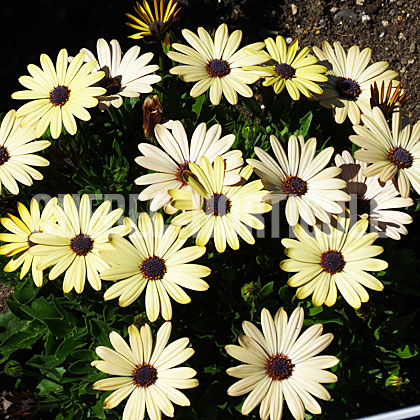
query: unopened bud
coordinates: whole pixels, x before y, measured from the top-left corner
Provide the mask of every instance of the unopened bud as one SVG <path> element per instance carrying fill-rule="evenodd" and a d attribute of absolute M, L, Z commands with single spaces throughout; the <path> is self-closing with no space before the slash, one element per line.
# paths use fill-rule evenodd
<path fill-rule="evenodd" d="M 143 129 L 146 136 L 150 138 L 154 138 L 154 129 L 156 125 L 161 123 L 162 120 L 163 108 L 157 95 L 155 95 L 146 98 L 143 104 Z"/>

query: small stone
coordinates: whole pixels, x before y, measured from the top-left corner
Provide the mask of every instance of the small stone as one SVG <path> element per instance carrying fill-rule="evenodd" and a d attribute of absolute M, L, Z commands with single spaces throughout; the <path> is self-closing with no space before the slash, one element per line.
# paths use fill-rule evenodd
<path fill-rule="evenodd" d="M 357 20 L 358 16 L 358 14 L 355 10 L 351 9 L 342 9 L 335 14 L 334 19 L 335 21 L 351 23 L 355 24 Z"/>
<path fill-rule="evenodd" d="M 389 14 L 390 16 L 394 16 L 396 13 L 394 9 L 393 9 L 391 10 L 390 10 Z"/>
<path fill-rule="evenodd" d="M 414 53 L 416 50 L 416 45 L 413 41 L 410 45 L 409 50 L 410 53 Z"/>
<path fill-rule="evenodd" d="M 363 5 L 365 0 L 356 0 L 356 4 L 362 6 Z"/>
<path fill-rule="evenodd" d="M 401 40 L 406 40 L 406 37 L 404 33 L 400 32 L 398 36 L 398 39 Z"/>
<path fill-rule="evenodd" d="M 406 62 L 410 65 L 411 64 L 414 64 L 415 60 L 414 57 L 413 59 L 410 59 Z"/>
<path fill-rule="evenodd" d="M 404 67 L 402 67 L 400 71 L 401 75 L 402 74 L 406 72 L 406 68 Z"/>
<path fill-rule="evenodd" d="M 320 28 L 325 28 L 326 26 L 326 21 L 324 19 L 320 19 L 318 24 Z"/>
<path fill-rule="evenodd" d="M 384 27 L 387 27 L 389 25 L 389 21 L 385 20 L 384 20 L 381 22 Z"/>
<path fill-rule="evenodd" d="M 286 41 L 287 44 L 292 44 L 290 43 L 294 40 L 290 37 L 286 37 L 285 41 Z"/>
<path fill-rule="evenodd" d="M 396 6 L 402 6 L 403 2 L 402 0 L 398 0 L 396 4 L 398 5 Z"/>
<path fill-rule="evenodd" d="M 379 36 L 380 38 L 384 37 L 385 33 L 386 32 L 381 32 Z"/>
<path fill-rule="evenodd" d="M 292 14 L 295 15 L 298 13 L 298 9 L 296 5 L 295 4 L 291 4 L 291 6 Z"/>
<path fill-rule="evenodd" d="M 369 15 L 362 15 L 362 21 L 365 22 L 370 20 L 371 19 Z"/>
<path fill-rule="evenodd" d="M 336 7 L 332 7 L 330 10 L 331 13 L 336 13 L 339 9 Z"/>

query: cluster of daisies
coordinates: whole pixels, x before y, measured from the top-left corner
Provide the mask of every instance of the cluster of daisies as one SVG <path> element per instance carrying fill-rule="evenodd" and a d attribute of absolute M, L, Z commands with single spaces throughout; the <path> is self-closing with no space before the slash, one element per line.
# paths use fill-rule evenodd
<path fill-rule="evenodd" d="M 10 272 L 21 268 L 21 280 L 31 270 L 34 283 L 41 288 L 47 268 L 49 281 L 63 276 L 63 291 L 82 293 L 87 283 L 96 291 L 102 290 L 102 281 L 113 283 L 104 293 L 104 300 L 118 299 L 119 306 L 129 306 L 144 293 L 146 313 L 152 323 L 161 315 L 165 321 L 154 340 L 150 325 L 128 327 L 129 345 L 116 331 L 110 334 L 112 349 L 101 346 L 96 349 L 99 359 L 91 364 L 112 377 L 97 381 L 93 388 L 113 392 L 105 399 L 104 408 L 113 408 L 127 397 L 123 420 L 143 419 L 146 412 L 151 420 L 174 416 L 174 405 L 189 406 L 189 399 L 179 390 L 198 386 L 195 369 L 179 366 L 194 354 L 187 337 L 170 343 L 172 300 L 183 305 L 191 301 L 185 290 L 207 291 L 210 268 L 195 262 L 206 253 L 206 245 L 212 240 L 217 251 L 238 250 L 241 240 L 254 245 L 253 229 L 264 230 L 264 215 L 279 201 L 285 201 L 285 216 L 296 238 L 282 240 L 287 258 L 279 263 L 282 270 L 293 273 L 288 282 L 300 300 L 311 296 L 314 305 L 335 305 L 338 293 L 355 309 L 370 298 L 366 289 L 381 291 L 384 285 L 371 273 L 387 269 L 386 261 L 376 258 L 384 249 L 374 244 L 380 232 L 393 239 L 400 239 L 413 219 L 401 210 L 413 204 L 410 187 L 420 194 L 420 121 L 412 127 L 400 108 L 407 98 L 386 62 L 370 63 L 371 51 L 353 46 L 346 52 L 339 43 L 324 42 L 321 48 L 299 48 L 297 40 L 288 45 L 281 36 L 241 47 L 241 30 L 229 34 L 226 24 L 220 25 L 212 36 L 204 29 L 181 31 L 188 45 L 173 42 L 167 56 L 177 64 L 169 71 L 186 82 L 194 82 L 189 95 L 196 97 L 209 91 L 209 99 L 216 107 L 224 96 L 231 105 L 238 103 L 238 96 L 253 97 L 250 85 L 261 79 L 263 87 L 272 86 L 276 95 L 285 90 L 294 101 L 302 95 L 332 109 L 338 125 L 350 118 L 355 133 L 349 140 L 361 148 L 353 156 L 347 151 L 334 155 L 334 147 L 328 147 L 317 153 L 317 139 L 291 136 L 284 146 L 274 135 L 270 137 L 271 151 L 255 147 L 255 158 L 244 160 L 241 150 L 230 150 L 236 138 L 233 134 L 222 135 L 222 126 L 199 123 L 189 138 L 182 122 L 171 120 L 154 126 L 155 144 L 140 142 L 136 164 L 149 171 L 134 181 L 144 187 L 138 199 L 149 202 L 153 217 L 141 212 L 136 223 L 106 201 L 94 210 L 88 194 L 78 201 L 66 194 L 62 202 L 53 197 L 42 209 L 34 198 L 28 208 L 18 203 L 19 217 L 9 214 L 0 220 L 8 233 L 0 233 L 0 254 L 11 258 L 3 270 Z M 71 136 L 77 133 L 76 119 L 90 120 L 89 108 L 121 107 L 125 99 L 154 91 L 152 85 L 161 81 L 151 52 L 140 55 L 140 47 L 134 46 L 123 55 L 118 41 L 97 40 L 97 55 L 84 48 L 73 58 L 62 48 L 54 64 L 46 54 L 40 55 L 41 67 L 29 64 L 29 75 L 18 79 L 27 90 L 16 92 L 11 97 L 30 101 L 5 116 L 0 127 L 0 184 L 13 194 L 19 194 L 18 182 L 29 185 L 43 177 L 33 166 L 46 166 L 50 162 L 34 153 L 49 147 L 50 141 L 38 140 L 48 128 L 53 139 L 60 137 L 63 127 Z M 322 409 L 314 397 L 327 400 L 331 397 L 322 384 L 335 382 L 338 378 L 327 370 L 339 362 L 334 356 L 316 356 L 332 342 L 332 334 L 322 334 L 322 325 L 315 324 L 300 335 L 304 317 L 302 308 L 295 309 L 290 318 L 281 307 L 273 317 L 267 309 L 261 310 L 261 330 L 246 320 L 237 345 L 226 345 L 226 353 L 243 363 L 226 371 L 239 380 L 227 390 L 232 397 L 250 393 L 243 402 L 242 413 L 246 415 L 259 405 L 260 419 L 281 420 L 285 400 L 295 420 L 304 420 L 305 410 L 318 415 Z M 145 0 L 135 5 L 136 16 L 128 14 L 129 26 L 139 31 L 130 38 L 139 39 L 153 34 L 165 42 L 164 33 L 180 10 L 175 1 L 154 0 L 153 8 Z M 163 214 L 174 215 L 166 226 Z M 194 236 L 195 245 L 186 244 Z M 258 178 L 250 181 L 254 171 Z"/>

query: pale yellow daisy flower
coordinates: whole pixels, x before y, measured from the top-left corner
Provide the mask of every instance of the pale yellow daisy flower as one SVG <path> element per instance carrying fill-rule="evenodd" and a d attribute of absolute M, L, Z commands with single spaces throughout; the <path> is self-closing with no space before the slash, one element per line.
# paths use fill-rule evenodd
<path fill-rule="evenodd" d="M 315 324 L 309 327 L 304 333 L 300 335 L 304 319 L 304 310 L 299 306 L 293 312 L 289 319 L 283 308 L 279 309 L 273 319 L 269 311 L 265 307 L 261 312 L 262 333 L 252 322 L 244 321 L 242 325 L 245 334 L 238 337 L 239 346 L 235 345 L 228 345 L 224 348 L 230 356 L 244 363 L 226 370 L 229 375 L 241 379 L 234 384 L 227 391 L 230 396 L 238 396 L 249 393 L 242 406 L 241 411 L 243 415 L 248 415 L 260 404 L 259 416 L 263 420 L 281 420 L 285 401 L 291 413 L 296 420 L 305 420 L 305 409 L 314 414 L 321 414 L 322 408 L 313 396 L 328 401 L 331 397 L 329 393 L 321 384 L 326 383 L 333 383 L 337 381 L 337 376 L 326 370 L 336 365 L 339 361 L 336 357 L 326 355 L 316 356 L 332 342 L 334 336 L 330 333 L 322 334 L 323 328 L 322 324 Z"/>

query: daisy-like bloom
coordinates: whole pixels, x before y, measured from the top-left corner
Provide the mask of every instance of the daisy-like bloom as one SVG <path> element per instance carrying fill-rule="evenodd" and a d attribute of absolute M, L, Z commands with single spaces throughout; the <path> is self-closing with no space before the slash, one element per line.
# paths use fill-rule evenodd
<path fill-rule="evenodd" d="M 277 36 L 275 42 L 273 38 L 265 38 L 265 45 L 268 52 L 263 51 L 258 54 L 265 54 L 270 61 L 264 66 L 245 66 L 243 70 L 253 70 L 257 71 L 264 77 L 263 86 L 273 86 L 274 92 L 277 94 L 281 92 L 286 88 L 292 99 L 297 101 L 300 97 L 300 92 L 308 98 L 312 97 L 312 92 L 319 94 L 323 93 L 322 88 L 315 82 L 325 82 L 329 79 L 323 74 L 327 71 L 327 67 L 317 64 L 319 59 L 309 54 L 309 48 L 305 46 L 297 55 L 298 49 L 298 39 L 294 40 L 288 48 L 283 36 Z"/>
<path fill-rule="evenodd" d="M 191 190 L 169 190 L 169 194 L 174 198 L 173 206 L 185 212 L 172 219 L 171 223 L 177 226 L 184 226 L 182 234 L 185 238 L 191 236 L 198 232 L 195 243 L 200 246 L 206 245 L 214 231 L 214 241 L 217 251 L 221 253 L 225 251 L 227 242 L 230 247 L 235 250 L 239 249 L 239 242 L 238 235 L 249 244 L 254 244 L 255 240 L 250 231 L 245 225 L 255 229 L 264 229 L 264 223 L 252 214 L 268 213 L 271 209 L 271 205 L 262 201 L 267 192 L 263 188 L 262 180 L 258 180 L 239 186 L 224 186 L 225 168 L 225 163 L 222 157 L 217 156 L 213 165 L 206 157 L 201 158 L 199 166 L 193 163 L 190 164 L 191 175 L 186 175 L 188 183 L 194 192 L 200 196 L 201 202 L 199 208 Z M 243 169 L 249 174 L 244 178 L 248 179 L 253 170 Z"/>
<path fill-rule="evenodd" d="M 303 420 L 305 416 L 305 409 L 314 414 L 321 414 L 322 410 L 319 404 L 313 396 L 326 400 L 330 400 L 330 394 L 320 383 L 333 383 L 337 381 L 337 376 L 326 370 L 336 365 L 340 361 L 336 357 L 326 355 L 316 356 L 332 342 L 334 336 L 330 333 L 322 334 L 323 328 L 322 324 L 315 324 L 311 326 L 299 337 L 302 328 L 304 317 L 304 310 L 299 306 L 293 312 L 289 319 L 283 308 L 278 310 L 273 319 L 269 311 L 265 307 L 261 312 L 262 333 L 252 322 L 244 321 L 242 325 L 245 335 L 238 337 L 239 346 L 235 345 L 228 345 L 224 348 L 230 356 L 244 363 L 226 370 L 229 375 L 241 379 L 234 384 L 227 391 L 230 396 L 238 396 L 249 393 L 242 406 L 242 414 L 247 415 L 260 404 L 259 416 L 263 420 L 281 420 L 283 412 L 284 399 L 295 420 Z"/>
<path fill-rule="evenodd" d="M 39 138 L 50 125 L 51 135 L 55 139 L 60 136 L 63 124 L 69 134 L 74 135 L 77 130 L 75 117 L 86 121 L 90 119 L 90 113 L 84 108 L 91 108 L 98 104 L 96 97 L 105 94 L 106 90 L 98 86 L 92 86 L 104 77 L 104 71 L 92 72 L 97 63 L 95 59 L 83 65 L 85 54 L 81 51 L 68 65 L 68 54 L 66 49 L 61 49 L 58 55 L 55 68 L 49 56 L 42 53 L 40 59 L 42 69 L 35 65 L 31 64 L 27 67 L 31 76 L 21 76 L 18 81 L 29 90 L 17 91 L 11 95 L 15 99 L 32 100 L 19 108 L 17 112 L 17 117 L 23 117 L 22 126 L 36 124 L 35 135 Z"/>
<path fill-rule="evenodd" d="M 225 184 L 230 185 L 240 182 L 240 176 L 233 171 L 243 165 L 242 152 L 238 150 L 227 152 L 236 139 L 232 133 L 221 138 L 222 127 L 218 124 L 211 126 L 208 130 L 204 122 L 197 126 L 189 143 L 184 127 L 180 121 L 171 121 L 162 125 L 155 125 L 155 137 L 163 150 L 148 143 L 139 143 L 139 149 L 143 156 L 139 156 L 135 160 L 140 166 L 157 172 L 141 176 L 134 181 L 138 185 L 150 185 L 139 194 L 139 200 L 145 201 L 151 199 L 150 210 L 154 212 L 163 207 L 167 213 L 172 214 L 178 211 L 170 205 L 171 198 L 168 192 L 169 189 L 189 189 L 183 175 L 190 170 L 189 166 L 191 162 L 198 163 L 203 156 L 207 157 L 212 162 L 220 154 L 226 163 L 226 168 Z"/>
<path fill-rule="evenodd" d="M 322 231 L 318 226 L 314 226 L 314 235 L 309 235 L 299 223 L 292 229 L 298 240 L 286 238 L 282 239 L 282 243 L 285 248 L 285 254 L 291 259 L 283 260 L 280 264 L 280 268 L 287 272 L 299 272 L 288 279 L 288 286 L 298 287 L 296 295 L 299 299 L 304 299 L 313 293 L 312 300 L 315 305 L 319 306 L 325 303 L 328 307 L 334 305 L 337 298 L 337 287 L 347 303 L 356 309 L 370 299 L 365 287 L 378 291 L 383 290 L 383 285 L 378 279 L 365 271 L 378 271 L 385 270 L 388 266 L 387 261 L 371 258 L 383 253 L 383 248 L 373 244 L 378 236 L 378 232 L 366 233 L 369 223 L 367 219 L 361 219 L 350 228 L 350 218 L 347 211 L 344 217 L 337 216 L 334 224 L 326 226 L 326 232 Z"/>
<path fill-rule="evenodd" d="M 102 258 L 114 265 L 100 274 L 102 279 L 117 282 L 104 293 L 104 299 L 108 300 L 119 297 L 119 306 L 128 306 L 138 298 L 146 287 L 146 294 L 145 300 L 147 317 L 153 322 L 158 318 L 160 311 L 164 320 L 170 320 L 172 316 L 172 308 L 170 298 L 181 304 L 186 304 L 191 301 L 190 297 L 186 294 L 183 288 L 199 291 L 204 291 L 208 289 L 208 284 L 201 278 L 209 275 L 211 271 L 207 266 L 189 263 L 202 256 L 205 252 L 205 247 L 193 246 L 182 248 L 187 240 L 179 238 L 180 227 L 170 226 L 164 231 L 164 222 L 161 213 L 156 213 L 152 218 L 146 213 L 140 213 L 137 226 L 130 218 L 125 218 L 125 224 L 130 228 L 129 241 L 114 235 L 109 239 L 114 249 L 100 252 Z"/>
<path fill-rule="evenodd" d="M 337 166 L 342 168 L 341 178 L 347 182 L 346 192 L 356 199 L 356 210 L 359 217 L 368 219 L 371 226 L 393 239 L 397 240 L 401 239 L 401 234 L 408 234 L 407 228 L 403 225 L 413 223 L 410 215 L 394 209 L 407 207 L 414 204 L 411 198 L 401 198 L 393 182 L 389 180 L 385 183 L 380 183 L 378 175 L 367 178 L 362 174 L 368 165 L 364 162 L 354 160 L 352 156 L 348 151 L 344 151 L 341 155 L 337 154 L 335 157 L 335 162 Z M 352 203 L 350 203 L 350 210 L 352 207 Z"/>
<path fill-rule="evenodd" d="M 129 38 L 136 39 L 140 39 L 146 36 L 152 36 L 150 35 L 158 36 L 162 35 L 173 21 L 181 9 L 177 7 L 177 2 L 169 0 L 165 10 L 164 4 L 164 0 L 160 0 L 159 8 L 157 0 L 154 0 L 154 14 L 146 0 L 143 0 L 143 8 L 138 1 L 133 8 L 138 17 L 128 13 L 124 14 L 133 22 L 127 22 L 126 25 L 139 31 L 139 32 L 129 36 Z"/>
<path fill-rule="evenodd" d="M 0 241 L 9 242 L 0 247 L 0 255 L 4 255 L 12 258 L 4 268 L 4 272 L 12 272 L 22 266 L 20 276 L 22 280 L 32 266 L 32 275 L 35 285 L 41 288 L 43 280 L 43 271 L 36 268 L 41 258 L 31 255 L 28 251 L 35 244 L 29 239 L 32 233 L 41 232 L 41 221 L 50 221 L 52 216 L 52 208 L 57 202 L 56 198 L 49 200 L 41 214 L 39 205 L 36 199 L 32 198 L 29 211 L 22 203 L 18 203 L 17 207 L 20 218 L 10 214 L 5 218 L 0 219 L 1 224 L 11 233 L 0 233 Z"/>
<path fill-rule="evenodd" d="M 399 109 L 405 105 L 410 98 L 407 94 L 407 92 L 402 90 L 401 83 L 393 80 L 387 82 L 383 81 L 379 88 L 375 81 L 371 87 L 371 93 L 370 104 L 372 109 L 375 107 L 379 107 L 383 113 L 386 119 L 390 118 L 392 114 L 395 110 Z"/>
<path fill-rule="evenodd" d="M 357 125 L 352 127 L 357 134 L 349 137 L 351 141 L 363 149 L 355 151 L 355 158 L 364 162 L 373 163 L 363 170 L 363 175 L 367 177 L 378 175 L 381 182 L 386 182 L 396 177 L 398 181 L 398 189 L 402 197 L 409 197 L 411 185 L 419 195 L 420 193 L 420 120 L 411 128 L 408 119 L 403 119 L 400 111 L 395 111 L 392 115 L 392 132 L 384 115 L 379 108 L 375 107 L 370 116 L 362 115 L 363 126 Z"/>
<path fill-rule="evenodd" d="M 257 65 L 266 62 L 269 58 L 263 54 L 247 54 L 245 50 L 249 49 L 258 51 L 264 48 L 265 43 L 261 42 L 248 45 L 238 50 L 242 37 L 242 30 L 236 30 L 229 36 L 226 24 L 221 24 L 216 31 L 213 40 L 205 29 L 201 27 L 198 28 L 198 36 L 191 31 L 186 29 L 182 30 L 182 34 L 191 47 L 176 43 L 171 45 L 176 51 L 168 51 L 168 56 L 171 60 L 184 64 L 170 69 L 171 74 L 179 75 L 186 82 L 197 82 L 190 91 L 191 97 L 196 97 L 202 94 L 210 88 L 210 100 L 213 105 L 219 105 L 223 93 L 230 104 L 235 105 L 238 100 L 238 93 L 245 97 L 252 97 L 253 93 L 252 89 L 247 85 L 256 82 L 260 77 L 257 72 L 242 70 L 243 66 Z"/>
<path fill-rule="evenodd" d="M 65 272 L 63 287 L 65 293 L 69 292 L 74 288 L 78 294 L 84 290 L 86 278 L 94 290 L 100 290 L 102 284 L 98 273 L 109 267 L 108 263 L 100 257 L 99 251 L 110 248 L 108 236 L 111 232 L 121 235 L 127 234 L 130 230 L 125 226 L 111 227 L 120 217 L 123 212 L 122 208 L 109 212 L 112 204 L 107 200 L 99 206 L 92 215 L 90 199 L 87 194 L 83 195 L 78 210 L 72 196 L 68 194 L 64 198 L 63 209 L 58 205 L 53 206 L 52 211 L 57 223 L 49 221 L 40 221 L 42 233 L 33 233 L 29 239 L 34 246 L 30 248 L 29 253 L 41 259 L 36 268 L 42 270 L 54 265 L 49 274 L 49 279 L 53 280 Z"/>
<path fill-rule="evenodd" d="M 1 193 L 3 184 L 12 194 L 17 195 L 19 192 L 19 187 L 17 181 L 30 187 L 33 183 L 33 179 L 38 180 L 42 180 L 43 176 L 40 172 L 31 166 L 49 166 L 49 161 L 42 157 L 33 154 L 46 148 L 51 144 L 49 141 L 32 141 L 36 138 L 34 127 L 32 126 L 21 127 L 22 118 L 16 118 L 16 110 L 10 110 L 2 120 L 0 128 L 0 195 Z"/>
<path fill-rule="evenodd" d="M 286 218 L 289 225 L 294 226 L 299 222 L 299 216 L 310 225 L 314 225 L 317 218 L 325 223 L 329 222 L 330 213 L 340 213 L 343 209 L 337 202 L 350 200 L 350 196 L 341 189 L 346 188 L 346 182 L 336 177 L 341 173 L 341 169 L 336 167 L 324 168 L 329 162 L 334 151 L 333 147 L 326 148 L 315 157 L 317 140 L 312 138 L 305 142 L 303 136 L 291 136 L 288 143 L 288 156 L 279 141 L 273 134 L 270 138 L 271 146 L 277 159 L 277 163 L 266 151 L 256 147 L 254 151 L 260 160 L 252 159 L 247 159 L 247 163 L 253 166 L 255 171 L 262 179 L 263 184 L 270 192 L 265 198 L 273 203 L 286 199 Z"/>
<path fill-rule="evenodd" d="M 144 420 L 146 410 L 150 420 L 161 420 L 161 412 L 170 417 L 174 416 L 174 403 L 181 406 L 190 406 L 190 401 L 179 389 L 193 388 L 198 386 L 198 380 L 194 378 L 196 371 L 189 367 L 176 367 L 190 358 L 195 352 L 189 345 L 189 339 L 185 337 L 172 342 L 167 346 L 171 332 L 171 322 L 165 322 L 157 332 L 156 342 L 153 338 L 151 329 L 148 324 L 143 325 L 140 330 L 134 325 L 128 326 L 129 344 L 115 331 L 111 332 L 109 336 L 113 349 L 102 346 L 96 347 L 96 352 L 102 360 L 95 360 L 91 364 L 99 370 L 108 374 L 115 376 L 97 381 L 93 385 L 94 390 L 115 391 L 104 400 L 104 408 L 111 409 L 115 407 L 124 399 L 129 396 L 123 415 L 122 420 Z"/>
<path fill-rule="evenodd" d="M 85 53 L 85 62 L 94 61 L 97 63 L 92 71 L 105 71 L 105 77 L 99 81 L 98 85 L 106 89 L 106 93 L 98 97 L 100 110 L 105 110 L 111 105 L 118 108 L 123 104 L 123 97 L 137 97 L 142 93 L 150 93 L 153 89 L 151 85 L 160 81 L 160 75 L 150 74 L 159 69 L 159 65 L 148 65 L 153 57 L 153 53 L 149 52 L 139 56 L 140 52 L 140 46 L 132 46 L 124 55 L 121 60 L 121 47 L 117 40 L 112 40 L 109 45 L 104 39 L 100 38 L 97 42 L 97 59 L 90 50 L 83 48 L 81 51 Z"/>
<path fill-rule="evenodd" d="M 353 124 L 359 124 L 361 113 L 370 113 L 370 87 L 375 82 L 379 84 L 383 81 L 392 80 L 398 75 L 396 71 L 387 70 L 390 64 L 384 61 L 378 62 L 368 66 L 371 56 L 371 48 L 366 48 L 361 51 L 358 46 L 352 46 L 349 50 L 347 54 L 339 42 L 334 42 L 334 50 L 328 42 L 323 41 L 322 46 L 322 50 L 313 46 L 313 50 L 317 57 L 329 68 L 326 74 L 328 77 L 328 82 L 322 86 L 324 90 L 323 95 L 314 95 L 321 105 L 327 108 L 333 108 L 335 117 L 335 121 L 339 124 L 343 123 L 348 116 Z"/>

